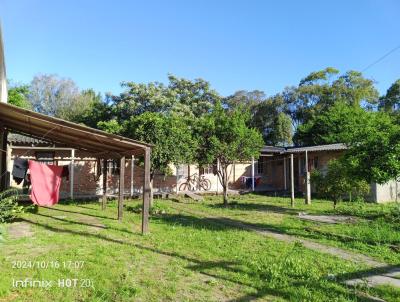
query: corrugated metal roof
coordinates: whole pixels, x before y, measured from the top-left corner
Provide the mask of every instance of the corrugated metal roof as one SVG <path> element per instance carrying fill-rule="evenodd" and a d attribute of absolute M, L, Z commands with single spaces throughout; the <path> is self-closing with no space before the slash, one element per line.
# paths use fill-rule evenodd
<path fill-rule="evenodd" d="M 45 145 L 53 145 L 53 143 L 46 141 L 45 140 L 32 137 L 16 133 L 10 133 L 7 138 L 10 143 L 14 144 L 33 145 L 38 145 L 36 144 Z"/>
<path fill-rule="evenodd" d="M 290 147 L 286 149 L 285 153 L 295 153 L 308 151 L 309 152 L 326 151 L 345 150 L 347 149 L 347 146 L 345 144 L 341 143 L 335 143 L 337 144 L 318 145 L 314 146 L 296 147 Z"/>
<path fill-rule="evenodd" d="M 264 146 L 261 151 L 261 154 L 265 154 L 269 153 L 276 154 L 283 154 L 298 153 L 307 151 L 308 152 L 329 151 L 344 150 L 348 149 L 346 145 L 342 143 L 335 143 L 337 144 L 317 145 L 313 146 L 295 147 L 286 147 Z"/>
<path fill-rule="evenodd" d="M 285 151 L 285 148 L 284 147 L 268 146 L 264 146 L 261 151 L 261 153 L 281 153 Z"/>
<path fill-rule="evenodd" d="M 69 147 L 91 152 L 95 156 L 101 158 L 121 158 L 122 156 L 143 155 L 154 145 L 141 142 L 74 123 L 57 118 L 51 117 L 5 103 L 0 103 L 0 122 L 7 130 L 25 134 L 29 136 L 42 138 L 53 142 L 57 144 L 63 144 Z"/>

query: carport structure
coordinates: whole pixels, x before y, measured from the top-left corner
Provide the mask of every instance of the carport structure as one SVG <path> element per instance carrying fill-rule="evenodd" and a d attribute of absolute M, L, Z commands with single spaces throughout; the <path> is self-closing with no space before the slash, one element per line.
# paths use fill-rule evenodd
<path fill-rule="evenodd" d="M 148 233 L 149 207 L 151 193 L 150 178 L 150 158 L 152 145 L 144 143 L 88 127 L 24 109 L 5 103 L 0 103 L 0 138 L 1 140 L 0 177 L 1 190 L 5 190 L 6 184 L 7 158 L 7 135 L 8 131 L 19 133 L 29 136 L 54 142 L 58 145 L 77 149 L 91 153 L 95 157 L 103 160 L 103 187 L 102 208 L 105 209 L 107 198 L 107 160 L 112 159 L 120 161 L 119 191 L 118 206 L 118 219 L 122 220 L 123 208 L 125 165 L 126 157 L 130 158 L 133 157 L 144 157 L 144 169 L 142 219 L 142 233 Z"/>

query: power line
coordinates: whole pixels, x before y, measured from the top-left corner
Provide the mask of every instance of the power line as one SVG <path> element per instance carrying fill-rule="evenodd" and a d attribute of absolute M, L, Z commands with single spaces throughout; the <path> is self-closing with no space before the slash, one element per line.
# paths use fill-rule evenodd
<path fill-rule="evenodd" d="M 387 57 L 388 56 L 393 53 L 399 49 L 400 49 L 400 45 L 397 46 L 391 50 L 375 61 L 370 64 L 361 71 L 362 72 L 366 71 L 368 69 L 377 64 Z"/>

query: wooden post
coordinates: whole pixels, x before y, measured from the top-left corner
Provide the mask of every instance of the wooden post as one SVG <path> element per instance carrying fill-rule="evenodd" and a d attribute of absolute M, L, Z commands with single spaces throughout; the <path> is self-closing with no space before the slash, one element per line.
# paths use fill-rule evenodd
<path fill-rule="evenodd" d="M 107 159 L 103 159 L 103 188 L 102 205 L 102 210 L 104 210 L 106 209 L 107 197 L 107 169 L 108 171 L 107 163 Z"/>
<path fill-rule="evenodd" d="M 134 192 L 134 163 L 135 159 L 134 155 L 132 155 L 131 160 L 131 171 L 130 192 L 131 198 L 133 198 Z"/>
<path fill-rule="evenodd" d="M 286 169 L 287 171 L 286 162 L 286 157 L 284 157 L 283 160 L 283 168 L 284 172 L 283 170 L 284 174 L 283 172 L 284 184 L 284 189 L 286 192 L 287 188 L 287 173 Z"/>
<path fill-rule="evenodd" d="M 123 212 L 123 206 L 124 192 L 124 188 L 125 168 L 125 156 L 122 156 L 120 160 L 120 173 L 119 190 L 118 209 L 118 220 L 120 221 L 122 220 Z"/>
<path fill-rule="evenodd" d="M 311 202 L 311 196 L 310 179 L 310 173 L 308 167 L 308 153 L 306 149 L 305 154 L 305 204 L 309 205 Z"/>
<path fill-rule="evenodd" d="M 290 154 L 290 172 L 291 190 L 291 206 L 294 207 L 294 200 L 295 202 L 294 195 L 294 158 L 293 154 Z"/>
<path fill-rule="evenodd" d="M 149 232 L 149 208 L 151 188 L 150 187 L 150 163 L 151 149 L 147 146 L 145 150 L 144 163 L 144 174 L 143 195 L 142 216 L 142 234 L 145 234 Z"/>
<path fill-rule="evenodd" d="M 7 188 L 7 153 L 2 151 L 0 151 L 0 191 L 6 190 Z M 5 151 L 7 150 L 7 138 L 8 132 L 4 129 L 0 129 L 0 148 Z M 1 36 L 0 34 L 0 38 L 1 40 Z"/>
<path fill-rule="evenodd" d="M 74 165 L 75 153 L 75 149 L 72 149 L 71 152 L 70 170 L 70 199 L 73 200 L 74 198 Z"/>
<path fill-rule="evenodd" d="M 255 189 L 255 161 L 253 156 L 252 159 L 252 171 L 251 169 L 252 173 L 251 175 L 252 179 L 252 191 L 256 190 Z"/>

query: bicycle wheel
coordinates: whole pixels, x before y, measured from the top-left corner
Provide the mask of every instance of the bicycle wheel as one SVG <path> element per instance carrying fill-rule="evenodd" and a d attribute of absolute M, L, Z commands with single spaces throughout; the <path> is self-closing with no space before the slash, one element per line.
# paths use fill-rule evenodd
<path fill-rule="evenodd" d="M 211 181 L 208 179 L 202 179 L 200 183 L 200 188 L 201 188 L 205 191 L 209 191 L 211 188 Z"/>
<path fill-rule="evenodd" d="M 185 183 L 182 183 L 179 187 L 179 191 L 189 191 L 190 186 L 189 185 L 186 181 Z"/>

